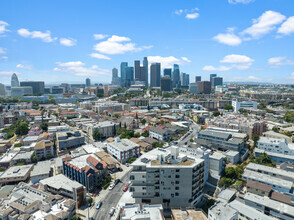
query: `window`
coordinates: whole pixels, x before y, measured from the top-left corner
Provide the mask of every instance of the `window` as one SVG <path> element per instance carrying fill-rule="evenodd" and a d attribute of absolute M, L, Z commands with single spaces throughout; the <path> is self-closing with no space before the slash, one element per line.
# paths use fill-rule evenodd
<path fill-rule="evenodd" d="M 176 175 L 175 178 L 180 178 L 180 175 Z"/>
<path fill-rule="evenodd" d="M 176 172 L 180 172 L 180 170 L 178 169 L 176 169 Z"/>
<path fill-rule="evenodd" d="M 179 193 L 177 192 L 176 191 L 175 196 L 179 196 Z"/>
<path fill-rule="evenodd" d="M 179 189 L 178 185 L 177 187 L 175 187 L 176 190 L 180 190 Z"/>

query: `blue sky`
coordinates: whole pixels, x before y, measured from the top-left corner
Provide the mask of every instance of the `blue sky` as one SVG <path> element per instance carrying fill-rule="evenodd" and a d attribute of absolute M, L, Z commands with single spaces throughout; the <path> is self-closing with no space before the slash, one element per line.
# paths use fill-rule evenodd
<path fill-rule="evenodd" d="M 43 80 L 47 83 L 72 82 L 83 82 L 86 77 L 90 77 L 93 83 L 106 83 L 111 81 L 111 69 L 115 67 L 119 68 L 120 62 L 127 61 L 132 66 L 135 59 L 142 60 L 144 56 L 148 56 L 149 62 L 161 62 L 163 67 L 168 67 L 175 63 L 180 64 L 180 70 L 190 74 L 190 80 L 194 81 L 194 75 L 200 75 L 205 79 L 209 79 L 209 73 L 215 73 L 224 77 L 224 81 L 256 81 L 278 83 L 294 83 L 294 0 L 288 0 L 159 0 L 118 0 L 114 1 L 108 0 L 103 1 L 85 0 L 54 0 L 46 1 L 32 0 L 28 1 L 2 0 L 0 4 L 0 82 L 10 84 L 11 73 L 16 72 L 21 80 Z"/>

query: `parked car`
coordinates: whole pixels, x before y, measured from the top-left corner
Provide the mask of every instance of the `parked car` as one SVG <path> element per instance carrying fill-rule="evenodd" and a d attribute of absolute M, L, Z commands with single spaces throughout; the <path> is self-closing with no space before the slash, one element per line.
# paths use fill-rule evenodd
<path fill-rule="evenodd" d="M 130 185 L 126 185 L 123 190 L 125 192 L 128 190 L 129 186 Z"/>
<path fill-rule="evenodd" d="M 129 167 L 129 163 L 126 163 L 126 166 Z"/>
<path fill-rule="evenodd" d="M 109 215 L 112 216 L 114 214 L 115 210 L 115 209 L 116 208 L 112 207 L 109 212 Z"/>
<path fill-rule="evenodd" d="M 102 206 L 102 202 L 100 200 L 97 204 L 96 209 L 98 209 Z"/>
<path fill-rule="evenodd" d="M 114 182 L 115 186 L 116 185 L 120 182 L 120 179 L 116 179 Z"/>
<path fill-rule="evenodd" d="M 115 186 L 115 184 L 111 184 L 109 187 L 109 190 L 112 190 Z"/>

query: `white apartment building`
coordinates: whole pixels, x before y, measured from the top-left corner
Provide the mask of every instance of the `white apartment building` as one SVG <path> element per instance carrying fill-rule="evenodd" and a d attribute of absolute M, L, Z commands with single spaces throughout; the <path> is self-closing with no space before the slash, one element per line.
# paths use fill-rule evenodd
<path fill-rule="evenodd" d="M 243 101 L 239 102 L 237 99 L 233 99 L 232 101 L 232 105 L 234 109 L 234 112 L 238 112 L 240 110 L 238 109 L 245 108 L 250 108 L 257 109 L 258 103 L 254 101 Z"/>
<path fill-rule="evenodd" d="M 101 134 L 101 138 L 106 138 L 115 136 L 117 131 L 119 127 L 119 123 L 115 123 L 112 121 L 101 121 L 103 122 L 93 123 L 89 123 L 82 125 L 84 130 L 91 136 L 92 136 L 95 130 L 98 130 Z"/>
<path fill-rule="evenodd" d="M 120 111 L 128 110 L 130 109 L 130 105 L 129 104 L 121 103 L 114 101 L 96 101 L 92 107 L 92 110 L 98 113 L 99 114 L 103 113 L 105 110 Z"/>
<path fill-rule="evenodd" d="M 258 149 L 267 151 L 275 153 L 294 156 L 294 143 L 289 143 L 283 138 L 276 138 L 264 137 L 260 137 L 257 147 Z"/>
<path fill-rule="evenodd" d="M 48 127 L 48 133 L 50 133 L 54 135 L 58 132 L 65 132 L 69 131 L 69 127 L 65 126 L 52 126 Z"/>
<path fill-rule="evenodd" d="M 107 149 L 108 153 L 114 157 L 123 164 L 125 162 L 132 157 L 136 157 L 140 155 L 140 146 L 137 144 L 133 142 L 128 139 L 124 139 L 116 138 L 114 142 L 111 142 L 107 144 Z"/>
<path fill-rule="evenodd" d="M 165 149 L 158 148 L 148 152 L 143 155 L 134 162 L 132 163 L 133 169 L 129 176 L 132 183 L 130 190 L 137 203 L 161 204 L 165 207 L 184 207 L 197 205 L 201 201 L 203 193 L 202 193 L 204 185 L 204 173 L 205 163 L 203 159 L 200 159 L 192 155 L 181 152 L 179 148 L 173 145 L 172 147 Z"/>

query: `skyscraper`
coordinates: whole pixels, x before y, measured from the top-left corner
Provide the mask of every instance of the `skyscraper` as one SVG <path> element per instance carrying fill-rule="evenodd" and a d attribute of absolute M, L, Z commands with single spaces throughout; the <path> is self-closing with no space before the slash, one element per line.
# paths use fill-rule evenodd
<path fill-rule="evenodd" d="M 198 84 L 198 93 L 203 94 L 210 94 L 211 90 L 211 83 L 208 81 L 201 81 L 197 82 Z"/>
<path fill-rule="evenodd" d="M 135 81 L 142 81 L 141 78 L 140 64 L 140 60 L 135 60 L 134 63 L 135 77 Z"/>
<path fill-rule="evenodd" d="M 120 78 L 118 76 L 118 69 L 117 68 L 113 68 L 112 71 L 112 80 L 111 84 L 116 85 L 120 85 L 121 83 L 120 82 Z"/>
<path fill-rule="evenodd" d="M 198 82 L 194 82 L 196 83 L 190 83 L 189 85 L 189 89 L 190 93 L 195 94 L 199 93 L 198 92 Z"/>
<path fill-rule="evenodd" d="M 212 79 L 213 77 L 217 77 L 217 74 L 210 74 L 210 83 L 212 83 Z"/>
<path fill-rule="evenodd" d="M 146 85 L 146 89 L 148 86 L 149 80 L 148 73 L 149 75 L 148 68 L 148 61 L 147 57 L 144 57 L 143 62 L 143 67 L 145 67 L 145 72 L 144 76 L 141 76 L 145 79 Z"/>
<path fill-rule="evenodd" d="M 160 74 L 161 67 L 160 63 L 152 63 L 150 69 L 151 69 L 151 73 L 150 86 L 153 87 L 160 87 L 160 76 L 161 72 Z"/>
<path fill-rule="evenodd" d="M 126 67 L 126 76 L 125 85 L 126 87 L 130 87 L 132 83 L 134 80 L 134 67 Z"/>
<path fill-rule="evenodd" d="M 125 87 L 126 85 L 126 69 L 128 66 L 128 62 L 121 62 L 120 68 L 121 76 L 121 83 L 122 87 Z"/>
<path fill-rule="evenodd" d="M 0 97 L 5 97 L 6 93 L 5 86 L 4 84 L 0 83 Z"/>
<path fill-rule="evenodd" d="M 18 78 L 16 74 L 14 72 L 11 78 L 11 87 L 19 87 L 20 86 Z"/>
<path fill-rule="evenodd" d="M 221 77 L 213 77 L 212 80 L 211 85 L 212 89 L 215 89 L 215 86 L 223 85 L 223 78 Z"/>
<path fill-rule="evenodd" d="M 173 87 L 176 88 L 180 87 L 181 86 L 180 77 L 180 73 L 179 66 L 178 64 L 174 64 L 173 71 Z"/>
<path fill-rule="evenodd" d="M 181 76 L 181 86 L 185 86 L 184 87 L 189 85 L 189 80 L 190 82 L 189 78 L 189 74 L 183 73 L 182 71 Z"/>
<path fill-rule="evenodd" d="M 90 87 L 91 86 L 91 82 L 89 78 L 86 78 L 86 87 Z"/>
<path fill-rule="evenodd" d="M 160 85 L 161 91 L 171 91 L 172 89 L 172 79 L 168 76 L 163 76 L 160 80 Z"/>
<path fill-rule="evenodd" d="M 196 82 L 201 81 L 201 76 L 195 76 L 195 82 L 198 83 Z"/>
<path fill-rule="evenodd" d="M 33 91 L 33 94 L 40 94 L 44 93 L 45 84 L 44 81 L 23 81 L 25 82 L 20 82 L 20 86 L 27 86 L 27 87 L 31 86 Z"/>
<path fill-rule="evenodd" d="M 188 74 L 186 74 L 185 79 L 185 86 L 189 86 L 190 82 L 190 75 Z"/>
<path fill-rule="evenodd" d="M 170 68 L 165 68 L 164 71 L 164 76 L 169 76 L 171 79 L 172 75 L 172 69 Z"/>

